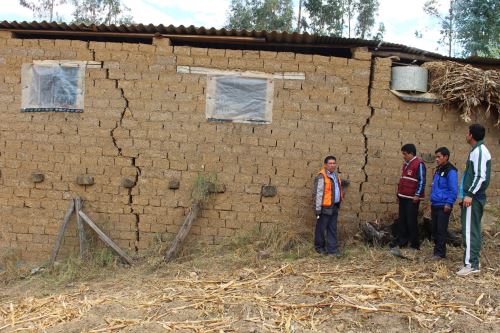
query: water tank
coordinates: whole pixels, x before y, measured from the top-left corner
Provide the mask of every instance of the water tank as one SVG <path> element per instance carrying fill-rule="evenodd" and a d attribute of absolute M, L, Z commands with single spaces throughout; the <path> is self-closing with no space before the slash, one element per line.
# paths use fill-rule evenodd
<path fill-rule="evenodd" d="M 399 66 L 397 67 L 393 67 L 392 70 L 391 89 L 399 91 L 421 92 L 423 93 L 427 92 L 428 72 L 426 68 L 415 66 Z"/>

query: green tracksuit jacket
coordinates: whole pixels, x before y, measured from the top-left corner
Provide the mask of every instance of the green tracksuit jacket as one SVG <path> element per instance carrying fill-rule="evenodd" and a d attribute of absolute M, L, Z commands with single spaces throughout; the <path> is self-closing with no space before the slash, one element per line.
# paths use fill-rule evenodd
<path fill-rule="evenodd" d="M 491 168 L 491 154 L 481 140 L 471 149 L 461 183 L 460 192 L 461 201 L 465 196 L 473 198 L 471 207 L 462 207 L 461 215 L 462 229 L 462 233 L 465 251 L 464 252 L 464 265 L 469 265 L 474 268 L 479 269 L 479 262 L 481 243 L 481 220 L 484 206 L 486 202 L 486 190 L 490 182 Z"/>

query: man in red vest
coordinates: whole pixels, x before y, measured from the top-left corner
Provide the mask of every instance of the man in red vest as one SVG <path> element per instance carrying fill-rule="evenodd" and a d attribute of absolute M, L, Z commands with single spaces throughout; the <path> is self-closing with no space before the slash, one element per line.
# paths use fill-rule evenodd
<path fill-rule="evenodd" d="M 336 170 L 336 158 L 333 156 L 327 156 L 324 161 L 324 165 L 315 179 L 313 197 L 314 195 L 314 206 L 316 217 L 315 239 L 314 243 L 316 251 L 321 254 L 326 254 L 340 256 L 341 254 L 338 248 L 337 235 L 337 221 L 340 204 L 343 198 L 343 190 L 341 180 Z"/>
<path fill-rule="evenodd" d="M 420 158 L 416 156 L 416 148 L 414 144 L 405 144 L 401 149 L 404 161 L 401 176 L 398 185 L 397 194 L 399 205 L 399 218 L 397 224 L 397 247 L 391 248 L 391 253 L 397 256 L 404 256 L 414 260 L 416 251 L 420 249 L 420 242 L 418 230 L 418 223 L 417 219 L 420 201 L 424 198 L 425 194 L 426 172 L 426 168 L 424 163 Z M 409 246 L 410 250 L 402 254 L 400 249 Z"/>

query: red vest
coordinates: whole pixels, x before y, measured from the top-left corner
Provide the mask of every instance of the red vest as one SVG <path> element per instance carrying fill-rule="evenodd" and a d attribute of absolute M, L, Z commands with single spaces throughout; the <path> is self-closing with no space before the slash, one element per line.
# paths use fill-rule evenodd
<path fill-rule="evenodd" d="M 401 177 L 398 184 L 398 196 L 404 198 L 412 198 L 415 196 L 418 186 L 418 180 L 417 176 L 420 163 L 424 163 L 419 157 L 415 157 L 409 164 L 403 163 L 402 172 Z M 425 188 L 423 188 L 420 196 L 422 199 L 425 195 Z"/>

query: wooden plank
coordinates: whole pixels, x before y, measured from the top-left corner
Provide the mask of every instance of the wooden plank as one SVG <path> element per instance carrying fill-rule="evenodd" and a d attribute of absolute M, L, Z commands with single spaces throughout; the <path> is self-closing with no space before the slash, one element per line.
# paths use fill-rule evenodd
<path fill-rule="evenodd" d="M 84 226 L 82 222 L 79 214 L 75 214 L 77 215 L 77 225 L 79 238 L 80 256 L 81 259 L 84 259 L 86 254 L 86 240 Z M 83 203 L 81 197 L 77 197 L 73 200 L 75 200 L 75 209 L 77 213 L 81 211 L 82 209 Z"/>
<path fill-rule="evenodd" d="M 175 258 L 180 248 L 190 229 L 192 224 L 199 214 L 201 210 L 201 205 L 198 203 L 192 205 L 191 210 L 185 219 L 183 224 L 180 229 L 168 251 L 166 253 L 164 257 L 165 262 L 169 262 Z"/>
<path fill-rule="evenodd" d="M 79 211 L 77 215 L 80 215 L 84 222 L 86 222 L 97 234 L 102 241 L 103 241 L 110 247 L 119 255 L 130 265 L 134 264 L 133 263 L 132 259 L 115 243 L 89 218 L 83 211 Z"/>
<path fill-rule="evenodd" d="M 60 227 L 52 253 L 49 262 L 49 268 L 53 267 L 55 261 L 62 242 L 62 241 L 66 227 L 70 220 L 70 218 L 72 214 L 75 209 L 75 203 L 73 199 L 71 199 L 68 209 L 65 214 L 63 220 L 63 222 Z"/>

